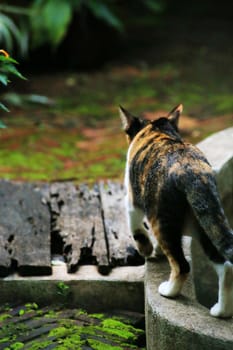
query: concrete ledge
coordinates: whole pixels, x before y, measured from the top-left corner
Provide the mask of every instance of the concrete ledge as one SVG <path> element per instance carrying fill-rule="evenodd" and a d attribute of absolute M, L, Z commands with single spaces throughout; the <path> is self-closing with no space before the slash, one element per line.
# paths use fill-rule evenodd
<path fill-rule="evenodd" d="M 217 183 L 224 209 L 230 224 L 233 228 L 233 127 L 232 127 L 216 133 L 205 139 L 197 145 L 204 153 L 210 163 L 216 174 Z"/>
<path fill-rule="evenodd" d="M 144 266 L 114 268 L 108 276 L 104 276 L 99 274 L 96 266 L 81 266 L 77 272 L 73 274 L 68 274 L 66 264 L 63 265 L 53 266 L 53 272 L 51 276 L 37 277 L 23 277 L 16 274 L 12 275 L 0 280 L 0 303 L 13 302 L 17 302 L 22 303 L 31 301 L 36 302 L 41 305 L 48 305 L 52 303 L 62 303 L 84 309 L 91 312 L 96 312 L 117 309 L 122 309 L 132 311 L 144 312 Z M 59 281 L 70 287 L 65 290 L 59 287 Z"/>
<path fill-rule="evenodd" d="M 202 306 L 196 301 L 193 290 L 191 279 L 186 282 L 182 295 L 176 299 L 170 299 L 164 298 L 158 294 L 157 290 L 159 285 L 162 281 L 167 280 L 170 271 L 168 265 L 167 261 L 161 261 L 159 262 L 147 262 L 146 266 L 145 289 L 145 308 L 147 324 L 147 350 L 226 350 L 232 350 L 233 346 L 233 320 L 222 320 L 211 317 L 208 309 Z"/>
<path fill-rule="evenodd" d="M 232 127 L 213 134 L 204 140 L 197 145 L 205 154 L 215 172 L 219 192 L 224 210 L 230 225 L 233 229 L 233 127 Z M 199 302 L 203 305 L 209 307 L 215 303 L 217 299 L 218 285 L 218 279 L 212 265 L 210 264 L 209 260 L 204 253 L 202 248 L 197 240 L 192 240 L 192 256 L 193 276 L 196 296 Z"/>

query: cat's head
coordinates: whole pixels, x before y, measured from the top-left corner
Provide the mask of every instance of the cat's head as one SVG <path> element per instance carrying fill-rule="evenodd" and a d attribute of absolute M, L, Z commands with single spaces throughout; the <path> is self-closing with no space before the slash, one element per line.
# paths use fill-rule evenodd
<path fill-rule="evenodd" d="M 148 120 L 137 117 L 133 115 L 122 107 L 120 105 L 119 110 L 121 119 L 123 127 L 123 129 L 128 137 L 128 141 L 131 142 L 138 133 L 139 132 L 150 124 L 153 130 L 157 130 L 162 132 L 171 136 L 178 136 L 178 127 L 179 117 L 183 110 L 183 106 L 184 105 L 180 104 L 170 111 L 167 116 L 158 118 L 155 120 Z"/>

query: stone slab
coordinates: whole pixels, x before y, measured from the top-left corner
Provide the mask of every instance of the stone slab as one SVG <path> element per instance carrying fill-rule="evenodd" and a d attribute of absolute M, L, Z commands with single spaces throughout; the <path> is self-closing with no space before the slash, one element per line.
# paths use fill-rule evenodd
<path fill-rule="evenodd" d="M 178 350 L 182 349 L 186 350 L 232 350 L 233 346 L 233 319 L 226 320 L 216 319 L 209 315 L 209 310 L 197 302 L 193 291 L 192 280 L 187 281 L 181 296 L 175 299 L 170 299 L 160 296 L 157 290 L 160 283 L 168 279 L 169 273 L 168 264 L 166 260 L 158 262 L 147 262 L 146 266 L 145 289 L 145 307 L 147 331 L 147 350 Z"/>
<path fill-rule="evenodd" d="M 35 276 L 28 278 L 20 275 L 16 273 L 7 277 L 0 279 L 0 304 L 8 302 L 16 302 L 23 303 L 32 300 L 41 305 L 48 305 L 52 303 L 66 303 L 71 306 L 80 307 L 92 312 L 97 312 L 105 310 L 118 309 L 144 312 L 144 266 L 135 266 L 117 267 L 112 270 L 108 276 L 104 276 L 99 273 L 97 266 L 81 266 L 77 272 L 71 274 L 67 272 L 66 265 L 62 264 L 52 267 L 52 276 Z M 69 287 L 69 293 L 63 296 L 59 293 L 59 282 L 63 283 Z M 17 295 L 14 291 L 17 290 Z"/>

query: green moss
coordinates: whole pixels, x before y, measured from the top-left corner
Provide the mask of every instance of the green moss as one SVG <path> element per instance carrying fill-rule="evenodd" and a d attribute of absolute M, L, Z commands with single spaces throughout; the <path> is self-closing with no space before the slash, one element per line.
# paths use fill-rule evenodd
<path fill-rule="evenodd" d="M 20 309 L 18 313 L 20 317 L 21 316 L 22 316 L 27 313 L 31 313 L 37 311 L 39 307 L 38 306 L 36 303 L 26 303 L 24 306 L 24 308 Z"/>
<path fill-rule="evenodd" d="M 103 320 L 101 324 L 103 331 L 108 333 L 112 335 L 115 335 L 128 340 L 129 341 L 134 340 L 136 339 L 136 335 L 142 333 L 142 330 L 135 329 L 133 326 L 129 325 L 126 324 L 118 320 L 112 318 L 108 318 L 104 320 Z"/>
<path fill-rule="evenodd" d="M 100 341 L 90 339 L 89 338 L 88 343 L 91 347 L 94 350 L 123 350 L 123 348 L 119 346 L 114 346 L 107 344 L 104 343 Z"/>
<path fill-rule="evenodd" d="M 82 341 L 78 335 L 77 335 L 74 334 L 69 337 L 66 337 L 68 338 L 62 340 L 62 345 L 58 345 L 57 348 L 58 349 L 62 350 L 63 349 L 81 349 L 81 345 L 84 345 L 85 341 Z"/>
<path fill-rule="evenodd" d="M 50 337 L 54 337 L 61 338 L 68 335 L 68 334 L 73 331 L 68 328 L 63 326 L 62 326 L 55 328 L 50 331 L 49 334 Z"/>
<path fill-rule="evenodd" d="M 55 310 L 51 310 L 45 314 L 44 317 L 49 318 L 54 318 L 58 317 L 58 312 L 54 311 Z"/>
<path fill-rule="evenodd" d="M 97 350 L 109 350 L 113 348 L 117 350 L 130 349 L 139 349 L 135 344 L 138 337 L 144 331 L 136 329 L 118 318 L 106 318 L 105 313 L 97 313 L 89 314 L 83 310 L 74 310 L 69 319 L 63 317 L 63 312 L 60 306 L 45 313 L 44 309 L 40 309 L 36 303 L 26 303 L 20 310 L 17 317 L 20 322 L 16 322 L 9 323 L 7 318 L 2 317 L 3 321 L 2 327 L 0 330 L 0 344 L 8 343 L 6 350 L 15 350 L 23 348 L 25 346 L 31 350 L 40 350 L 55 344 L 56 349 L 61 350 L 72 349 L 76 350 L 81 349 L 85 345 Z M 19 337 L 30 334 L 33 330 L 26 325 L 22 319 L 20 320 L 21 315 L 25 314 L 28 312 L 34 313 L 34 318 L 38 320 L 42 317 L 45 319 L 53 317 L 58 325 L 54 324 L 54 328 L 49 331 L 47 335 L 32 341 L 24 345 L 22 342 L 18 341 Z M 81 325 L 77 324 L 77 319 L 84 314 L 85 318 L 89 319 L 90 323 L 88 321 Z M 51 324 L 51 320 L 47 323 Z M 4 320 L 7 320 L 5 325 Z M 46 322 L 43 324 L 46 326 Z"/>
<path fill-rule="evenodd" d="M 38 310 L 39 307 L 38 304 L 37 305 L 34 301 L 33 303 L 26 303 L 25 306 L 27 310 Z"/>
<path fill-rule="evenodd" d="M 4 313 L 0 315 L 0 322 L 1 322 L 12 317 L 9 313 Z"/>
<path fill-rule="evenodd" d="M 28 332 L 28 328 L 25 324 L 21 323 L 6 323 L 8 324 L 3 324 L 0 330 L 0 345 L 1 343 L 10 342 L 15 342 L 18 336 L 24 335 Z"/>
<path fill-rule="evenodd" d="M 105 317 L 105 315 L 100 313 L 96 313 L 94 314 L 90 314 L 89 316 L 93 318 L 95 318 L 101 320 Z"/>
<path fill-rule="evenodd" d="M 78 345 L 79 346 L 80 346 L 84 343 L 83 339 L 82 341 L 80 335 L 82 332 L 82 327 L 73 324 L 73 322 L 68 320 L 64 321 L 64 319 L 61 323 L 65 324 L 64 325 L 57 327 L 50 331 L 48 337 L 54 337 L 58 343 L 58 344 L 56 348 L 61 350 L 64 349 L 79 349 Z"/>
<path fill-rule="evenodd" d="M 67 298 L 70 294 L 70 287 L 66 284 L 63 282 L 59 282 L 57 285 L 57 294 L 63 297 L 63 298 Z"/>
<path fill-rule="evenodd" d="M 87 312 L 85 310 L 81 309 L 79 309 L 75 316 L 77 317 L 81 315 L 87 315 Z"/>
<path fill-rule="evenodd" d="M 15 342 L 15 343 L 11 345 L 9 349 L 12 350 L 18 350 L 23 348 L 24 347 L 24 343 L 20 342 Z"/>
<path fill-rule="evenodd" d="M 12 338 L 8 336 L 4 336 L 6 337 L 1 338 L 3 337 L 0 338 L 0 344 L 3 343 L 8 342 L 12 340 Z M 0 334 L 1 336 L 1 332 Z"/>
<path fill-rule="evenodd" d="M 50 340 L 40 341 L 36 340 L 36 341 L 31 342 L 27 345 L 30 346 L 29 350 L 39 350 L 44 349 L 50 345 L 54 343 Z"/>

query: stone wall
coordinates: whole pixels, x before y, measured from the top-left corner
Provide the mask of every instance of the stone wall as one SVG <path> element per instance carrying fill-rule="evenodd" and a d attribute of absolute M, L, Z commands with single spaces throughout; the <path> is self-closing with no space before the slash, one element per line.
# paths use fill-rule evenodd
<path fill-rule="evenodd" d="M 198 144 L 198 146 L 205 154 L 216 174 L 218 188 L 225 213 L 232 228 L 233 226 L 233 127 L 214 134 Z M 195 290 L 198 301 L 205 306 L 209 307 L 215 303 L 217 299 L 218 282 L 216 274 L 212 266 L 199 244 L 196 240 L 192 240 L 192 261 Z"/>

